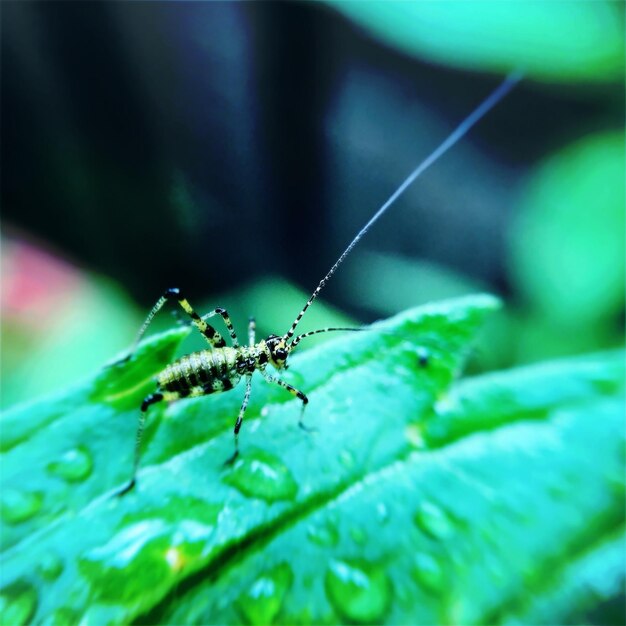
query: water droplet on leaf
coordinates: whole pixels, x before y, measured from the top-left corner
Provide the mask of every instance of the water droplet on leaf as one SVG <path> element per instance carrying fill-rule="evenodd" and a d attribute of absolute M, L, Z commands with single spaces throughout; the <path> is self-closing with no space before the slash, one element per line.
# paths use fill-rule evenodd
<path fill-rule="evenodd" d="M 183 554 L 179 548 L 172 546 L 166 550 L 165 555 L 165 559 L 172 570 L 179 571 L 185 566 L 186 562 L 185 558 Z"/>
<path fill-rule="evenodd" d="M 336 524 L 326 519 L 322 524 L 312 524 L 307 527 L 307 537 L 313 542 L 322 546 L 332 547 L 337 545 L 339 540 L 339 533 Z"/>
<path fill-rule="evenodd" d="M 255 580 L 253 584 L 235 602 L 236 609 L 247 623 L 261 626 L 273 623 L 280 611 L 286 594 L 291 586 L 293 579 L 292 569 L 285 563 L 281 563 Z"/>
<path fill-rule="evenodd" d="M 391 583 L 382 567 L 361 561 L 332 560 L 325 575 L 325 590 L 330 602 L 340 617 L 348 621 L 360 623 L 382 622 L 388 611 L 393 597 Z"/>
<path fill-rule="evenodd" d="M 366 532 L 362 528 L 357 526 L 354 526 L 349 529 L 349 533 L 351 538 L 356 544 L 361 546 L 366 544 L 368 538 Z"/>
<path fill-rule="evenodd" d="M 45 579 L 49 581 L 56 580 L 62 572 L 64 568 L 62 560 L 57 556 L 51 553 L 45 553 L 39 560 L 37 567 L 39 574 Z"/>
<path fill-rule="evenodd" d="M 47 468 L 49 472 L 64 479 L 69 482 L 79 482 L 88 478 L 92 471 L 93 467 L 93 462 L 90 453 L 83 447 L 71 449 L 66 451 L 59 459 L 48 464 Z"/>
<path fill-rule="evenodd" d="M 423 501 L 420 505 L 417 512 L 414 517 L 414 521 L 419 528 L 435 539 L 443 539 L 451 535 L 454 530 L 453 524 L 448 516 L 439 506 L 427 501 Z"/>
<path fill-rule="evenodd" d="M 171 571 L 164 556 L 171 543 L 168 534 L 168 528 L 164 521 L 157 519 L 149 519 L 126 526 L 107 543 L 91 550 L 80 559 L 79 566 L 84 576 L 91 581 L 93 589 L 97 591 L 98 597 L 106 601 L 131 601 L 140 595 L 146 587 L 156 591 L 171 578 Z"/>
<path fill-rule="evenodd" d="M 108 542 L 91 550 L 80 559 L 79 566 L 82 573 L 90 581 L 99 598 L 107 602 L 132 602 L 149 588 L 155 593 L 160 589 L 167 589 L 172 580 L 176 578 L 181 568 L 203 555 L 208 548 L 208 540 L 215 529 L 211 522 L 213 505 L 209 505 L 209 523 L 182 517 L 197 511 L 198 507 L 192 502 L 189 508 L 173 510 L 168 506 L 162 518 L 151 518 L 127 524 Z M 170 519 L 180 515 L 179 519 Z"/>
<path fill-rule="evenodd" d="M 268 502 L 293 499 L 297 493 L 298 487 L 291 473 L 278 457 L 268 452 L 258 449 L 254 449 L 247 452 L 236 461 L 232 469 L 223 478 L 224 482 L 234 487 L 247 496 L 262 499 Z"/>
<path fill-rule="evenodd" d="M 2 623 L 7 625 L 20 624 L 26 624 L 31 620 L 37 607 L 37 593 L 34 587 L 29 583 L 20 580 L 9 585 L 0 590 L 0 614 L 2 617 Z"/>
<path fill-rule="evenodd" d="M 14 489 L 5 489 L 2 491 L 0 507 L 2 513 L 2 517 L 8 524 L 17 524 L 25 521 L 33 517 L 40 509 L 43 502 L 43 494 L 40 492 L 27 492 Z"/>
<path fill-rule="evenodd" d="M 442 587 L 444 582 L 443 571 L 438 561 L 430 554 L 422 552 L 414 556 L 414 564 L 411 573 L 416 582 L 430 591 L 439 591 Z"/>
<path fill-rule="evenodd" d="M 419 450 L 425 449 L 427 447 L 424 435 L 424 428 L 422 424 L 413 423 L 406 426 L 405 431 L 405 435 L 410 445 L 415 448 Z"/>
<path fill-rule="evenodd" d="M 81 621 L 81 615 L 76 611 L 67 607 L 62 607 L 57 609 L 38 623 L 41 626 L 73 626 Z"/>

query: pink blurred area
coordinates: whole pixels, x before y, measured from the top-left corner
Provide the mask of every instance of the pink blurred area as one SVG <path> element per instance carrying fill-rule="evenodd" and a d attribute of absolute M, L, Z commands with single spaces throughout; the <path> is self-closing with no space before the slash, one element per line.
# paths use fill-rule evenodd
<path fill-rule="evenodd" d="M 4 237 L 2 241 L 1 264 L 1 277 L 2 287 L 0 298 L 2 317 L 5 322 L 30 327 L 34 333 L 44 332 L 51 322 L 60 315 L 67 304 L 80 289 L 84 281 L 79 270 L 43 248 L 19 238 Z"/>
<path fill-rule="evenodd" d="M 2 351 L 1 356 L 1 386 L 0 403 L 4 407 L 52 393 L 76 383 L 89 372 L 98 369 L 127 345 L 139 322 L 136 309 L 119 287 L 107 280 L 80 269 L 32 239 L 11 233 L 2 237 L 1 260 L 1 292 L 0 299 Z"/>

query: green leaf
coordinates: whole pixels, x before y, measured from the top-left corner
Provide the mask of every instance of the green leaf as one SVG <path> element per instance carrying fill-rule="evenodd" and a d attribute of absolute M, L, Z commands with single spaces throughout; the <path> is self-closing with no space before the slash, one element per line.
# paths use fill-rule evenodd
<path fill-rule="evenodd" d="M 545 81 L 582 82 L 622 81 L 624 68 L 623 15 L 616 3 L 599 1 L 591 2 L 530 2 L 519 0 L 496 1 L 404 2 L 381 0 L 362 2 L 347 2 L 343 0 L 326 0 L 330 5 L 385 42 L 417 57 L 458 67 L 506 73 L 516 67 L 522 67 L 530 77 Z"/>
<path fill-rule="evenodd" d="M 624 267 L 626 220 L 626 211 L 623 184 L 626 163 L 624 146 L 625 134 L 621 131 L 591 135 L 563 149 L 542 162 L 531 175 L 518 207 L 518 216 L 510 232 L 511 266 L 513 278 L 520 292 L 541 317 L 563 328 L 569 336 L 574 329 L 579 334 L 581 326 L 610 318 L 623 310 L 625 273 Z"/>
<path fill-rule="evenodd" d="M 223 464 L 232 451 L 232 429 L 242 396 L 234 392 L 151 408 L 137 489 L 122 498 L 112 496 L 129 476 L 139 402 L 154 388 L 150 380 L 170 359 L 187 331 L 175 330 L 147 341 L 128 365 L 108 369 L 62 396 L 14 410 L 3 417 L 2 499 L 3 549 L 1 607 L 14 623 L 119 623 L 136 619 L 150 623 L 370 623 L 497 622 L 524 614 L 519 601 L 527 587 L 538 599 L 552 593 L 556 576 L 623 526 L 623 360 L 612 354 L 500 375 L 468 382 L 449 392 L 480 322 L 497 303 L 485 295 L 414 309 L 374 327 L 294 356 L 284 378 L 310 395 L 305 421 L 318 430 L 310 435 L 297 428 L 299 404 L 280 388 L 256 381 L 241 436 L 241 458 L 230 468 Z"/>
<path fill-rule="evenodd" d="M 623 527 L 606 539 L 595 544 L 578 556 L 573 558 L 564 568 L 553 576 L 552 581 L 540 595 L 528 597 L 514 606 L 515 612 L 503 618 L 504 623 L 523 624 L 552 623 L 554 615 L 566 615 L 570 617 L 569 623 L 597 623 L 616 624 L 624 622 L 623 614 L 610 615 L 604 614 L 602 620 L 593 619 L 592 611 L 619 597 L 625 588 L 626 578 L 624 559 L 626 552 L 626 530 Z"/>
<path fill-rule="evenodd" d="M 408 623 L 429 624 L 564 623 L 572 610 L 596 605 L 619 591 L 624 578 L 623 543 L 624 453 L 623 352 L 467 380 L 459 391 L 444 399 L 420 423 L 431 444 L 369 474 L 316 506 L 303 510 L 280 532 L 266 532 L 237 560 L 225 559 L 187 590 L 161 605 L 149 618 L 170 623 L 265 623 L 262 608 L 270 597 L 281 606 L 277 623 Z M 278 568 L 291 567 L 293 582 L 287 591 L 263 583 Z M 593 582 L 606 593 L 595 596 L 589 589 L 583 598 L 572 594 Z M 464 436 L 461 440 L 457 421 L 462 420 Z M 431 431 L 440 419 L 444 426 Z"/>

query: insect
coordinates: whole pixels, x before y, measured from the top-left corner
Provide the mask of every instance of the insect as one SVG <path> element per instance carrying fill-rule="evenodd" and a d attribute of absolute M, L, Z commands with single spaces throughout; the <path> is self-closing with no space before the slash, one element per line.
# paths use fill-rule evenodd
<path fill-rule="evenodd" d="M 266 370 L 268 366 L 279 371 L 287 368 L 287 358 L 303 339 L 315 334 L 336 331 L 356 331 L 365 329 L 353 328 L 324 328 L 296 335 L 296 330 L 301 319 L 340 265 L 370 228 L 414 181 L 422 173 L 456 143 L 522 79 L 521 72 L 512 73 L 425 159 L 413 171 L 357 234 L 320 282 L 284 335 L 270 335 L 256 343 L 254 318 L 250 320 L 248 328 L 248 345 L 240 345 L 228 313 L 224 308 L 218 308 L 201 317 L 192 307 L 181 291 L 175 288 L 167 289 L 151 310 L 142 326 L 128 355 L 122 361 L 130 359 L 138 344 L 156 314 L 170 301 L 176 301 L 209 344 L 210 348 L 184 356 L 166 367 L 156 378 L 157 390 L 143 400 L 137 429 L 132 476 L 128 483 L 117 495 L 123 495 L 135 486 L 140 461 L 141 443 L 147 411 L 150 406 L 159 402 L 202 396 L 231 390 L 244 378 L 245 390 L 241 407 L 234 426 L 234 452 L 227 462 L 232 463 L 239 454 L 238 437 L 250 396 L 252 376 L 258 370 L 268 382 L 279 385 L 302 402 L 299 425 L 306 430 L 303 420 L 304 410 L 308 402 L 306 394 Z M 231 346 L 227 346 L 222 334 L 205 320 L 216 316 L 221 317 L 231 340 Z"/>

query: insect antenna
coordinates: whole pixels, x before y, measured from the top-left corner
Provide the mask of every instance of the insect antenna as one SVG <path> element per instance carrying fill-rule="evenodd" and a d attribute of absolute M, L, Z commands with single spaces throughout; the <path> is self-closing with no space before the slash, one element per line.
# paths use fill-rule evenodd
<path fill-rule="evenodd" d="M 425 170 L 439 159 L 452 147 L 487 113 L 510 92 L 513 87 L 522 79 L 523 75 L 521 71 L 517 70 L 510 73 L 505 79 L 473 112 L 469 114 L 437 148 L 416 167 L 396 190 L 361 229 L 320 282 L 294 321 L 289 330 L 284 337 L 286 341 L 292 338 L 297 326 L 307 310 L 325 286 L 328 281 L 352 250 L 371 227 L 391 206 L 400 196 Z M 308 333 L 295 338 L 291 344 L 293 346 Z"/>
<path fill-rule="evenodd" d="M 300 335 L 296 336 L 290 344 L 291 348 L 295 347 L 301 340 L 310 336 L 322 333 L 336 331 L 354 331 L 352 332 L 367 331 L 371 329 L 367 328 L 355 328 L 351 327 L 341 328 L 336 328 L 326 328 L 309 331 Z"/>

